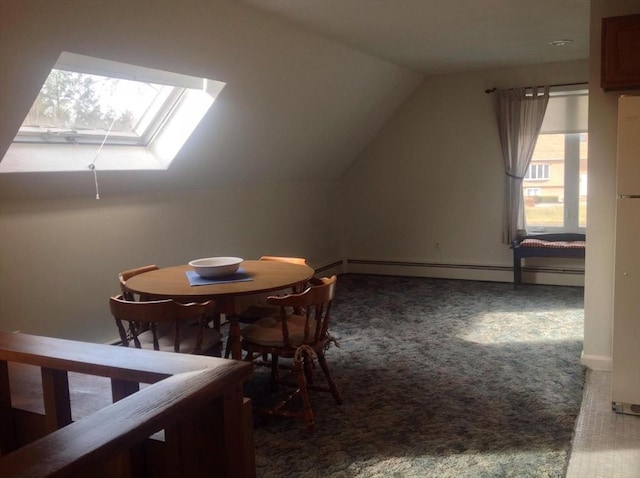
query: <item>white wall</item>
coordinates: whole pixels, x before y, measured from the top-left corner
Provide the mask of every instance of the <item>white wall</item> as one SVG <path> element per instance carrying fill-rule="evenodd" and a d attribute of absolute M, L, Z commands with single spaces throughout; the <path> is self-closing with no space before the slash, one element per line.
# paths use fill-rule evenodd
<path fill-rule="evenodd" d="M 601 18 L 636 13 L 640 13 L 640 2 L 636 0 L 591 0 L 590 58 L 590 79 L 591 85 L 589 103 L 589 150 L 588 243 L 586 261 L 585 302 L 585 331 L 583 351 L 583 363 L 594 369 L 611 370 L 611 348 L 613 317 L 613 285 L 615 209 L 615 196 L 617 109 L 617 97 L 625 91 L 605 92 L 600 87 L 600 66 Z M 638 95 L 639 90 L 626 92 Z"/>
<path fill-rule="evenodd" d="M 104 199 L 80 198 L 51 200 L 5 201 L 2 205 L 0 220 L 0 253 L 0 329 L 105 343 L 116 338 L 117 333 L 108 309 L 108 296 L 118 293 L 117 275 L 119 271 L 148 264 L 167 266 L 183 264 L 193 258 L 226 255 L 255 259 L 264 254 L 308 257 L 311 266 L 316 268 L 334 261 L 338 243 L 331 217 L 333 183 L 281 183 L 277 187 L 225 188 L 187 192 L 124 196 Z"/>
<path fill-rule="evenodd" d="M 482 92 L 485 88 L 582 81 L 588 78 L 590 85 L 589 116 L 589 166 L 588 241 L 585 278 L 585 321 L 583 363 L 593 369 L 610 370 L 613 293 L 613 250 L 614 244 L 617 98 L 622 92 L 604 92 L 600 87 L 600 24 L 603 17 L 640 13 L 638 0 L 591 0 L 591 61 L 582 63 L 542 65 L 538 67 L 428 78 L 348 170 L 341 184 L 344 239 L 342 255 L 347 258 L 365 259 L 365 263 L 348 264 L 348 270 L 489 280 L 510 280 L 512 274 L 503 270 L 511 265 L 511 252 L 501 243 L 502 199 L 504 184 L 501 174 L 500 152 L 490 98 Z M 438 267 L 458 263 L 487 265 L 479 270 Z M 536 279 L 548 283 L 572 283 L 554 275 Z M 397 264 L 392 261 L 417 262 L 420 267 Z"/>
<path fill-rule="evenodd" d="M 167 266 L 205 255 L 235 254 L 251 259 L 266 253 L 307 256 L 312 266 L 321 267 L 341 257 L 369 260 L 478 265 L 480 269 L 380 267 L 386 271 L 510 281 L 511 251 L 501 243 L 503 176 L 491 96 L 484 93 L 485 88 L 590 80 L 590 158 L 584 355 L 586 364 L 605 368 L 611 353 L 612 270 L 615 157 L 615 94 L 599 91 L 599 18 L 639 11 L 636 0 L 592 0 L 592 62 L 579 62 L 428 78 L 396 114 L 391 115 L 420 80 L 415 75 L 223 1 L 191 3 L 200 7 L 179 9 L 187 2 L 160 2 L 161 8 L 144 8 L 157 2 L 103 2 L 106 8 L 96 13 L 84 1 L 55 2 L 31 0 L 12 4 L 12 15 L 0 15 L 0 102 L 3 106 L 0 151 L 6 150 L 52 62 L 61 48 L 88 54 L 118 53 L 116 60 L 146 60 L 149 66 L 181 69 L 191 73 L 235 80 L 207 125 L 182 155 L 183 166 L 167 174 L 106 177 L 101 201 L 93 200 L 92 178 L 85 175 L 22 175 L 0 178 L 0 329 L 102 342 L 116 337 L 105 300 L 117 291 L 116 274 L 120 270 L 149 263 Z M 340 181 L 341 169 L 369 143 Z M 557 273 L 537 280 L 558 281 Z M 149 14 L 154 22 L 135 24 Z M 311 50 L 318 62 L 309 64 Z M 182 192 L 168 190 L 180 183 Z M 280 183 L 272 181 L 285 170 Z M 379 135 L 374 135 L 390 116 Z"/>
<path fill-rule="evenodd" d="M 101 172 L 101 193 L 108 194 L 252 184 L 337 179 L 346 167 L 420 82 L 422 76 L 297 27 L 288 22 L 230 0 L 192 0 L 170 1 L 140 0 L 29 0 L 0 3 L 0 103 L 2 107 L 2 124 L 0 128 L 0 157 L 5 153 L 61 50 L 224 81 L 227 85 L 168 171 L 140 174 Z M 86 173 L 58 175 L 46 174 L 0 175 L 0 197 L 58 197 L 91 192 L 92 182 L 88 169 Z"/>
<path fill-rule="evenodd" d="M 101 200 L 96 202 L 92 173 L 0 174 L 0 329 L 101 342 L 117 337 L 108 310 L 108 296 L 117 292 L 117 272 L 149 263 L 166 266 L 209 255 L 236 255 L 249 259 L 268 254 L 306 257 L 314 268 L 323 267 L 338 260 L 338 224 L 332 217 L 337 177 L 419 83 L 421 76 L 232 1 L 78 0 L 27 0 L 0 3 L 0 102 L 3 111 L 0 126 L 0 156 L 6 151 L 54 62 L 62 50 L 225 81 L 228 85 L 168 171 L 113 173 L 98 171 Z"/>
<path fill-rule="evenodd" d="M 503 203 L 505 179 L 492 95 L 484 93 L 486 88 L 581 82 L 588 80 L 588 62 L 578 62 L 443 76 L 427 78 L 346 173 L 342 181 L 344 243 L 343 256 L 356 259 L 413 262 L 441 265 L 470 266 L 464 269 L 442 267 L 404 268 L 403 273 L 432 276 L 511 281 L 512 254 L 508 246 L 502 243 Z M 548 281 L 579 281 L 581 276 L 544 278 Z M 582 261 L 568 261 L 567 268 L 582 268 Z M 350 271 L 364 267 L 349 264 Z M 398 267 L 387 268 L 390 273 L 398 272 Z"/>

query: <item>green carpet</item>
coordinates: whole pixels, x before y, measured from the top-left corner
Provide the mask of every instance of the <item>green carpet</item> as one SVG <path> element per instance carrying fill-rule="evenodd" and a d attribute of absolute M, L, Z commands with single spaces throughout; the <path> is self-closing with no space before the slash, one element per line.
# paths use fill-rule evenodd
<path fill-rule="evenodd" d="M 582 345 L 583 321 L 583 288 L 528 285 L 514 291 L 511 284 L 482 282 L 358 275 L 339 276 L 331 330 L 341 346 L 327 351 L 328 362 L 345 404 L 336 406 L 330 394 L 314 392 L 311 397 L 316 419 L 316 432 L 309 436 L 302 421 L 255 417 L 257 477 L 564 477 L 584 380 L 584 370 L 579 361 Z M 267 370 L 258 367 L 247 392 L 256 399 L 267 390 Z"/>

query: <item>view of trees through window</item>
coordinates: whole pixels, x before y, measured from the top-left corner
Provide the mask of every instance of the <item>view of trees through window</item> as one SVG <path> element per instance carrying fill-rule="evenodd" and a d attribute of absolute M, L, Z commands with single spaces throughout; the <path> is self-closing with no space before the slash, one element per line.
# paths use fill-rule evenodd
<path fill-rule="evenodd" d="M 532 232 L 542 232 L 556 229 L 575 231 L 586 227 L 587 173 L 587 153 L 588 137 L 587 133 L 573 133 L 569 134 L 541 134 L 538 139 L 529 169 L 523 181 L 523 190 L 527 228 Z"/>
<path fill-rule="evenodd" d="M 63 51 L 46 77 L 30 109 L 0 164 L 0 174 L 12 172 L 56 172 L 96 170 L 166 170 L 207 113 L 226 84 L 222 81 L 190 75 L 180 72 L 155 69 L 148 66 L 125 63 Z"/>
<path fill-rule="evenodd" d="M 21 132 L 67 136 L 67 141 L 73 141 L 73 134 L 81 132 L 99 134 L 109 131 L 116 133 L 133 134 L 144 116 L 155 103 L 166 99 L 168 87 L 147 83 L 62 70 L 53 69 L 47 78 L 37 98 L 22 125 Z"/>

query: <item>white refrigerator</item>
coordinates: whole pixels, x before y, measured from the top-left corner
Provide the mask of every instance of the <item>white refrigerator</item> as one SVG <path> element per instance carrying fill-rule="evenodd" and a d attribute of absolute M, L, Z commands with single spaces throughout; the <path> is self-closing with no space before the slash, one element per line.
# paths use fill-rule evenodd
<path fill-rule="evenodd" d="M 617 168 L 617 187 L 615 241 L 614 306 L 612 356 L 612 407 L 616 412 L 640 415 L 640 96 L 621 96 L 618 103 Z"/>

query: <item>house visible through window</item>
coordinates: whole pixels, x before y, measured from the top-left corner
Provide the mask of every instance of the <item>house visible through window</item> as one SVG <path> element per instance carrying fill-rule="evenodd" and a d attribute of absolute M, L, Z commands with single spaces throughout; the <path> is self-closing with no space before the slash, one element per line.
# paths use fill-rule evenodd
<path fill-rule="evenodd" d="M 586 225 L 587 179 L 588 175 L 587 152 L 588 139 L 587 128 L 587 91 L 565 91 L 551 94 L 540 136 L 539 135 L 530 165 L 522 184 L 523 190 L 527 232 L 585 232 Z"/>
<path fill-rule="evenodd" d="M 166 169 L 204 116 L 224 86 L 222 82 L 63 52 L 49 74 L 0 166 L 0 172 L 57 171 L 88 170 Z"/>

